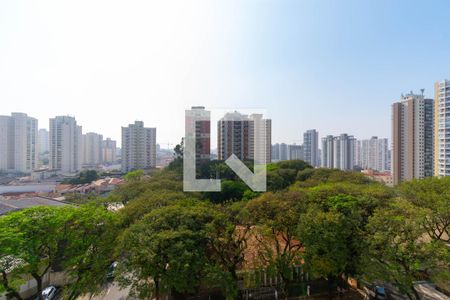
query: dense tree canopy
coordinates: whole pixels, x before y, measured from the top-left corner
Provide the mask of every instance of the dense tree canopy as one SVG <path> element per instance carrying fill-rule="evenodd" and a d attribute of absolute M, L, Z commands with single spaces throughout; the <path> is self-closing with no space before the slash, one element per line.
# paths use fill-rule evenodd
<path fill-rule="evenodd" d="M 416 297 L 412 287 L 417 280 L 431 280 L 444 290 L 450 285 L 449 233 L 450 179 L 432 178 L 407 182 L 393 189 L 371 180 L 359 173 L 324 169 L 314 169 L 302 161 L 291 161 L 268 164 L 267 169 L 268 192 L 253 192 L 220 160 L 199 166 L 198 173 L 201 178 L 221 178 L 223 191 L 214 193 L 185 193 L 182 189 L 182 145 L 175 160 L 167 169 L 153 171 L 145 175 L 138 170 L 125 176 L 125 183 L 112 192 L 106 199 L 98 199 L 91 195 L 90 201 L 72 201 L 79 206 L 58 208 L 40 207 L 14 212 L 0 218 L 0 253 L 1 291 L 6 291 L 10 297 L 20 298 L 17 291 L 24 275 L 30 275 L 39 283 L 48 270 L 65 272 L 69 279 L 63 291 L 66 298 L 73 299 L 82 294 L 95 294 L 103 290 L 109 266 L 113 261 L 117 262 L 116 280 L 124 287 L 130 287 L 133 295 L 139 298 L 158 297 L 169 294 L 180 300 L 208 288 L 218 288 L 229 299 L 237 299 L 240 288 L 246 288 L 245 274 L 259 272 L 282 279 L 279 291 L 287 297 L 298 279 L 293 274 L 293 267 L 300 267 L 314 279 L 328 280 L 331 296 L 338 279 L 351 276 L 370 282 L 375 281 L 388 282 L 412 298 Z M 123 208 L 113 212 L 107 210 L 110 204 L 123 203 Z M 260 282 L 256 280 L 251 284 L 257 286 Z"/>

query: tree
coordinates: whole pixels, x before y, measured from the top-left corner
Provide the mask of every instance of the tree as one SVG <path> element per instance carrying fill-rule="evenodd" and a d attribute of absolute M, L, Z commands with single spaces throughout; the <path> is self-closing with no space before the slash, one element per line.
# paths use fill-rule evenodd
<path fill-rule="evenodd" d="M 105 282 L 108 268 L 114 259 L 114 254 L 115 242 L 118 235 L 119 226 L 118 217 L 113 213 L 108 211 L 102 206 L 92 204 L 82 206 L 74 211 L 70 218 L 66 222 L 63 229 L 65 234 L 62 265 L 68 277 L 68 283 L 65 287 L 66 299 L 74 299 L 83 294 L 100 292 L 103 283 Z"/>
<path fill-rule="evenodd" d="M 140 181 L 143 177 L 144 175 L 144 171 L 142 170 L 135 170 L 128 172 L 124 177 L 125 181 L 130 182 L 136 182 Z"/>
<path fill-rule="evenodd" d="M 429 278 L 433 276 L 438 276 L 444 272 L 448 274 L 450 264 L 449 251 L 444 242 L 439 239 L 430 239 L 422 225 L 424 213 L 416 206 L 403 199 L 394 199 L 387 208 L 377 209 L 367 225 L 367 245 L 368 245 L 365 269 L 368 278 L 392 282 L 403 293 L 407 294 L 410 299 L 418 299 L 413 286 L 414 281 L 424 278 Z"/>
<path fill-rule="evenodd" d="M 96 170 L 85 170 L 87 171 L 82 171 L 78 176 L 78 177 L 71 179 L 67 180 L 66 182 L 70 184 L 83 184 L 90 183 L 93 181 L 97 180 L 99 177 L 99 176 Z"/>
<path fill-rule="evenodd" d="M 61 207 L 57 208 L 51 207 L 33 207 L 8 214 L 0 219 L 0 242 L 2 257 L 11 256 L 21 262 L 19 267 L 16 270 L 17 277 L 26 274 L 30 274 L 36 282 L 39 298 L 43 299 L 41 294 L 42 290 L 42 277 L 49 271 L 57 256 L 58 248 L 63 237 L 61 229 L 66 221 L 70 216 L 73 210 L 72 208 Z"/>
<path fill-rule="evenodd" d="M 276 193 L 268 192 L 248 202 L 246 208 L 251 221 L 255 226 L 255 232 L 253 236 L 258 240 L 259 248 L 258 252 L 260 260 L 261 266 L 275 272 L 281 277 L 284 284 L 284 291 L 288 288 L 292 281 L 292 266 L 301 264 L 302 248 L 302 243 L 296 237 L 296 230 L 300 214 L 303 208 L 299 193 L 294 192 Z"/>
<path fill-rule="evenodd" d="M 431 177 L 420 180 L 415 180 L 403 183 L 396 189 L 399 195 L 414 205 L 422 209 L 423 214 L 424 212 L 423 226 L 431 238 L 441 240 L 450 243 L 450 177 L 436 178 L 438 177 Z"/>
<path fill-rule="evenodd" d="M 14 297 L 19 300 L 23 300 L 19 293 L 20 286 L 23 282 L 20 277 L 20 273 L 19 271 L 23 265 L 23 262 L 10 254 L 14 252 L 15 244 L 19 242 L 19 237 L 16 239 L 14 239 L 15 234 L 10 232 L 11 228 L 5 228 L 1 227 L 0 236 L 0 267 L 1 279 L 0 294 L 5 292 L 7 299 Z"/>
<path fill-rule="evenodd" d="M 139 220 L 144 216 L 154 210 L 168 205 L 173 204 L 177 201 L 185 200 L 190 199 L 186 194 L 179 192 L 175 192 L 164 190 L 156 190 L 158 191 L 145 192 L 139 197 L 128 202 L 126 206 L 119 211 L 124 227 L 129 227 L 133 223 Z"/>
<path fill-rule="evenodd" d="M 329 297 L 332 298 L 332 289 L 338 277 L 345 273 L 347 266 L 353 258 L 351 254 L 351 248 L 348 241 L 352 238 L 352 227 L 347 218 L 341 213 L 335 210 L 329 211 L 322 211 L 320 207 L 316 206 L 310 206 L 307 213 L 302 215 L 298 227 L 298 237 L 302 242 L 305 248 L 305 252 L 304 256 L 305 262 L 305 268 L 315 277 L 327 278 L 329 287 Z"/>
<path fill-rule="evenodd" d="M 206 276 L 207 264 L 206 249 L 208 240 L 206 232 L 206 224 L 212 221 L 211 210 L 207 205 L 193 201 L 181 201 L 174 204 L 153 210 L 139 221 L 130 226 L 125 232 L 121 240 L 119 248 L 120 256 L 119 267 L 120 271 L 119 282 L 122 286 L 131 286 L 131 294 L 140 298 L 154 297 L 159 299 L 161 293 L 171 293 L 175 297 L 185 296 L 197 291 L 202 281 Z"/>
<path fill-rule="evenodd" d="M 214 213 L 212 221 L 206 226 L 207 230 L 208 242 L 207 249 L 209 264 L 211 268 L 209 272 L 209 280 L 212 285 L 220 285 L 228 300 L 236 298 L 238 291 L 238 277 L 237 270 L 243 267 L 245 259 L 245 252 L 247 249 L 249 236 L 251 233 L 251 224 L 247 223 L 248 218 L 242 215 L 242 209 L 245 203 L 241 202 L 235 202 L 220 208 L 219 212 Z"/>

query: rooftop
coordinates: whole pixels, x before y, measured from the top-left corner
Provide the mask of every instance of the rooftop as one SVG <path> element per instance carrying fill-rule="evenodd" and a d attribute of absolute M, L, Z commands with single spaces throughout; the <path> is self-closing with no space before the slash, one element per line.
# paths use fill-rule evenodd
<path fill-rule="evenodd" d="M 14 211 L 31 207 L 40 206 L 64 206 L 69 204 L 49 198 L 39 197 L 27 197 L 29 198 L 13 199 L 8 199 L 0 198 L 0 216 Z"/>

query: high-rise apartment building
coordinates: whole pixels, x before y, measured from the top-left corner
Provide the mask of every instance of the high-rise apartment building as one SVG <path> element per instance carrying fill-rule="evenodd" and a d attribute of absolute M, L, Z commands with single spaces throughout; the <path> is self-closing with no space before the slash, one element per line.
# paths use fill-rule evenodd
<path fill-rule="evenodd" d="M 434 122 L 434 176 L 450 176 L 450 80 L 443 80 L 435 83 Z"/>
<path fill-rule="evenodd" d="M 186 124 L 186 128 L 193 128 L 195 131 L 195 147 L 196 163 L 199 164 L 205 162 L 211 161 L 211 142 L 210 138 L 211 132 L 211 112 L 207 110 L 202 106 L 194 106 L 190 108 L 192 109 L 186 111 L 186 116 L 185 120 Z"/>
<path fill-rule="evenodd" d="M 226 113 L 223 118 L 218 121 L 218 160 L 225 160 L 233 154 L 242 160 L 253 160 L 258 164 L 269 163 L 271 160 L 271 120 L 263 118 L 261 114 L 254 114 L 249 116 L 240 114 L 239 112 Z"/>
<path fill-rule="evenodd" d="M 110 138 L 105 139 L 107 140 L 103 140 L 102 144 L 103 158 L 103 162 L 107 164 L 111 164 L 117 161 L 117 145 L 116 141 L 115 141 Z"/>
<path fill-rule="evenodd" d="M 39 154 L 43 154 L 49 152 L 49 133 L 47 129 L 39 129 L 38 134 L 38 138 L 39 144 L 38 142 L 39 148 Z"/>
<path fill-rule="evenodd" d="M 331 134 L 327 136 L 322 138 L 321 160 L 321 166 L 324 168 L 333 168 L 334 152 L 334 138 Z"/>
<path fill-rule="evenodd" d="M 389 157 L 389 147 L 387 138 L 379 138 L 375 136 L 368 140 L 363 140 L 357 141 L 355 149 L 355 155 L 357 155 L 357 159 L 355 159 L 355 164 L 363 169 L 368 169 L 376 171 L 385 172 L 390 170 Z"/>
<path fill-rule="evenodd" d="M 298 145 L 292 144 L 294 145 L 288 145 L 288 159 L 291 160 L 305 160 L 305 150 L 303 145 Z"/>
<path fill-rule="evenodd" d="M 280 161 L 288 160 L 289 159 L 288 150 L 288 145 L 284 143 L 281 143 L 279 147 L 280 151 Z"/>
<path fill-rule="evenodd" d="M 122 146 L 121 150 L 122 160 L 122 172 L 128 172 L 133 170 L 142 169 L 144 170 L 156 167 L 156 128 L 145 128 L 143 121 L 135 121 L 135 123 L 131 124 L 127 127 L 122 127 Z"/>
<path fill-rule="evenodd" d="M 303 142 L 304 160 L 312 166 L 314 167 L 318 167 L 319 165 L 319 146 L 318 148 L 319 141 L 318 132 L 314 129 L 310 130 L 308 130 L 304 133 L 303 138 Z"/>
<path fill-rule="evenodd" d="M 394 185 L 409 180 L 416 178 L 422 178 L 433 175 L 433 141 L 434 99 L 425 99 L 423 94 L 417 95 L 412 93 L 402 96 L 400 100 L 392 105 L 392 172 Z"/>
<path fill-rule="evenodd" d="M 321 166 L 325 168 L 332 168 L 344 170 L 350 170 L 354 169 L 355 163 L 355 138 L 347 134 L 342 134 L 336 137 L 329 135 L 323 138 L 322 139 L 322 151 Z"/>
<path fill-rule="evenodd" d="M 248 117 L 249 121 L 249 136 L 250 146 L 249 150 L 250 159 L 254 160 L 256 164 L 266 164 L 271 162 L 271 123 L 271 119 L 264 119 L 262 114 L 252 114 Z"/>
<path fill-rule="evenodd" d="M 277 143 L 273 145 L 272 146 L 272 161 L 275 162 L 280 161 L 280 145 L 281 144 Z"/>
<path fill-rule="evenodd" d="M 354 151 L 355 147 L 355 138 L 346 134 L 342 134 L 334 138 L 333 145 L 333 168 L 344 170 L 354 170 L 355 155 Z"/>
<path fill-rule="evenodd" d="M 38 161 L 38 121 L 34 118 L 29 117 L 23 113 L 12 113 L 11 116 L 0 116 L 0 170 L 10 172 L 16 172 L 29 173 L 37 167 Z"/>
<path fill-rule="evenodd" d="M 82 128 L 77 123 L 74 117 L 66 116 L 56 116 L 55 118 L 51 118 L 49 124 L 50 131 L 49 132 L 49 165 L 51 169 L 59 171 L 63 173 L 74 173 L 81 170 L 82 160 Z"/>
<path fill-rule="evenodd" d="M 95 167 L 103 163 L 103 136 L 96 133 L 90 132 L 82 135 L 82 163 L 84 167 Z"/>

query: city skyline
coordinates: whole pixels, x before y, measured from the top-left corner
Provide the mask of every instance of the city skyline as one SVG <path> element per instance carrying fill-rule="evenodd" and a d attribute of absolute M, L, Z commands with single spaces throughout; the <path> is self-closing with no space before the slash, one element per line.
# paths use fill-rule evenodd
<path fill-rule="evenodd" d="M 159 144 L 178 143 L 183 133 L 183 111 L 194 105 L 204 105 L 208 107 L 255 107 L 267 109 L 268 117 L 274 120 L 273 129 L 274 142 L 292 142 L 301 139 L 300 134 L 310 128 L 334 135 L 347 131 L 360 138 L 390 135 L 390 105 L 402 93 L 423 88 L 427 97 L 432 98 L 434 81 L 449 77 L 448 71 L 449 29 L 445 24 L 445 13 L 450 4 L 446 2 L 435 4 L 382 1 L 371 3 L 352 1 L 342 3 L 311 1 L 242 2 L 230 1 L 203 2 L 194 8 L 190 1 L 176 4 L 138 2 L 126 7 L 114 2 L 41 3 L 24 6 L 15 1 L 2 4 L 0 15 L 4 25 L 0 30 L 0 98 L 2 102 L 1 114 L 25 112 L 40 120 L 47 120 L 55 115 L 73 114 L 88 132 L 95 131 L 99 118 L 104 125 L 102 134 L 120 142 L 120 126 L 140 119 L 150 126 L 161 128 Z M 41 123 L 42 128 L 48 128 L 47 122 Z M 289 132 L 283 128 L 296 128 Z"/>

